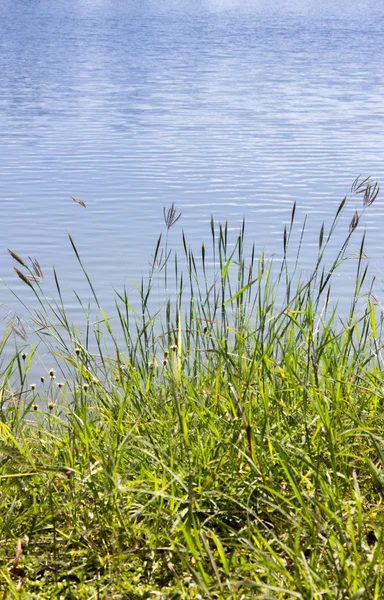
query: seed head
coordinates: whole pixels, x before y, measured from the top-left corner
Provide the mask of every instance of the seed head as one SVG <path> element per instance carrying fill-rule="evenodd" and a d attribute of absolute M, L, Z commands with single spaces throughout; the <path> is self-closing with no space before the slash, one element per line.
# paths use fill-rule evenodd
<path fill-rule="evenodd" d="M 20 270 L 15 267 L 14 268 L 14 269 L 19 278 L 30 287 L 33 289 L 33 287 L 30 280 L 29 281 L 28 277 L 23 274 Z"/>
<path fill-rule="evenodd" d="M 37 404 L 33 404 L 33 410 L 36 411 L 38 410 L 38 405 Z"/>
<path fill-rule="evenodd" d="M 165 207 L 163 207 L 164 220 L 168 230 L 179 220 L 181 216 L 181 211 L 177 216 L 176 214 L 176 210 L 173 201 L 171 206 L 167 211 Z"/>
<path fill-rule="evenodd" d="M 8 251 L 9 253 L 12 257 L 14 259 L 20 264 L 25 267 L 27 267 L 27 265 L 22 258 L 10 249 L 8 247 Z"/>
<path fill-rule="evenodd" d="M 354 214 L 350 223 L 349 230 L 350 234 L 351 233 L 357 228 L 359 221 L 359 215 L 357 209 Z"/>
<path fill-rule="evenodd" d="M 86 204 L 79 198 L 70 196 L 72 200 L 85 208 L 86 208 Z"/>
<path fill-rule="evenodd" d="M 30 384 L 30 386 L 31 390 L 35 390 L 36 386 L 36 385 L 37 384 L 34 383 Z"/>
<path fill-rule="evenodd" d="M 54 402 L 50 401 L 48 404 L 48 409 L 51 411 L 54 407 L 55 406 Z"/>

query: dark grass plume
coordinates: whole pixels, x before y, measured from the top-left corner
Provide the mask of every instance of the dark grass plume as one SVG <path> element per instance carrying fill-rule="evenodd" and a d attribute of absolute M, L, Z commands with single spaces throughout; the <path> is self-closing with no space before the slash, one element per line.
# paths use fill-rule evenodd
<path fill-rule="evenodd" d="M 23 259 L 17 254 L 15 252 L 8 248 L 8 251 L 12 258 L 15 260 L 24 267 L 27 267 L 27 265 Z"/>
<path fill-rule="evenodd" d="M 84 201 L 83 201 L 79 198 L 70 196 L 71 199 L 76 203 L 80 205 L 85 208 L 86 208 L 86 205 Z"/>

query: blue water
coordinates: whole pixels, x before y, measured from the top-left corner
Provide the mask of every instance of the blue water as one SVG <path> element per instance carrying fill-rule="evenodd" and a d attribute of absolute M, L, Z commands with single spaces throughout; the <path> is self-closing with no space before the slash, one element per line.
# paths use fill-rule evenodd
<path fill-rule="evenodd" d="M 66 234 L 70 231 L 107 314 L 113 310 L 113 288 L 132 287 L 146 273 L 159 233 L 164 230 L 163 207 L 174 203 L 183 216 L 169 233 L 169 248 L 181 251 L 181 229 L 195 249 L 210 238 L 209 217 L 228 222 L 234 232 L 245 217 L 250 242 L 254 241 L 257 251 L 282 256 L 283 225 L 289 221 L 293 202 L 297 202 L 296 238 L 306 213 L 309 217 L 303 248 L 303 269 L 314 262 L 321 223 L 329 224 L 337 207 L 358 174 L 371 175 L 384 183 L 384 3 L 380 0 L 343 2 L 206 0 L 0 0 L 0 191 L 1 213 L 0 278 L 28 304 L 33 294 L 14 274 L 8 246 L 23 257 L 36 256 L 44 272 L 43 289 L 49 294 L 53 288 L 52 265 L 57 270 L 70 317 L 76 320 L 82 313 L 72 288 L 87 302 L 90 293 Z M 381 290 L 384 207 L 380 197 L 365 215 L 360 227 L 368 232 L 367 254 L 373 257 L 370 271 L 377 276 Z M 12 311 L 27 312 L 3 285 L 1 307 L 4 320 Z M 348 271 L 336 289 L 335 301 L 348 301 Z M 362 199 L 352 201 L 342 225 L 347 232 L 349 220 Z M 80 197 L 87 205 L 86 209 L 72 201 L 70 196 Z"/>

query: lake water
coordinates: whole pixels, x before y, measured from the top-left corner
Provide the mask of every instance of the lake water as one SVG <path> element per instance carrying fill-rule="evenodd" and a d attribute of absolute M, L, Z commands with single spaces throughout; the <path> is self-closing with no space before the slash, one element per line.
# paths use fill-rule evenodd
<path fill-rule="evenodd" d="M 327 1 L 159 0 L 0 0 L 0 190 L 1 214 L 0 278 L 29 304 L 32 292 L 14 274 L 8 247 L 22 256 L 35 256 L 43 268 L 46 293 L 53 289 L 52 266 L 57 270 L 71 319 L 82 313 L 72 289 L 86 300 L 91 295 L 67 237 L 70 231 L 107 314 L 113 310 L 113 288 L 130 287 L 145 274 L 160 231 L 164 231 L 163 207 L 174 203 L 183 216 L 169 233 L 169 247 L 181 251 L 181 229 L 195 249 L 210 238 L 209 220 L 226 221 L 235 232 L 245 217 L 249 241 L 254 241 L 257 251 L 282 256 L 283 225 L 289 221 L 293 202 L 297 201 L 297 231 L 308 213 L 307 233 L 304 239 L 303 269 L 314 261 L 321 224 L 329 222 L 357 174 L 372 175 L 384 184 L 384 3 L 380 0 Z M 368 232 L 367 254 L 374 256 L 370 270 L 377 275 L 381 291 L 384 207 L 380 197 L 365 215 L 362 225 Z M 3 285 L 1 303 L 4 320 L 11 310 L 25 311 Z M 348 272 L 336 290 L 336 300 L 348 299 Z M 360 200 L 352 202 L 344 223 L 345 229 Z M 80 197 L 87 205 L 86 210 L 69 197 Z"/>

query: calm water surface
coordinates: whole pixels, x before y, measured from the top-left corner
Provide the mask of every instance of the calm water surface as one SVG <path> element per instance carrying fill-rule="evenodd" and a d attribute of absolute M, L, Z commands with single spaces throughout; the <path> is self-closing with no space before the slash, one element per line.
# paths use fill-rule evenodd
<path fill-rule="evenodd" d="M 113 310 L 113 288 L 129 287 L 145 273 L 160 231 L 164 231 L 163 207 L 175 202 L 183 217 L 170 232 L 169 246 L 181 250 L 181 228 L 197 252 L 203 240 L 210 240 L 210 216 L 236 230 L 245 216 L 250 243 L 254 240 L 258 251 L 282 256 L 282 229 L 289 220 L 293 201 L 297 201 L 297 230 L 308 213 L 307 233 L 304 239 L 303 269 L 314 261 L 321 223 L 328 223 L 357 174 L 372 175 L 384 184 L 384 6 L 383 1 L 319 2 L 242 2 L 234 0 L 76 0 L 0 0 L 0 191 L 1 213 L 0 278 L 28 303 L 32 293 L 14 274 L 7 247 L 24 256 L 36 256 L 44 270 L 46 291 L 53 289 L 52 266 L 57 269 L 71 319 L 82 314 L 72 289 L 87 301 L 90 294 L 67 237 L 71 233 L 107 313 Z M 380 198 L 363 219 L 368 235 L 367 253 L 376 257 L 384 256 L 383 203 Z M 3 285 L 1 303 L 4 320 L 11 309 L 24 311 Z M 348 297 L 349 269 L 337 284 L 335 301 Z M 371 270 L 382 281 L 381 258 L 373 258 Z M 345 218 L 345 231 L 357 205 L 355 201 Z M 69 196 L 80 197 L 87 205 L 87 210 L 72 201 Z"/>

